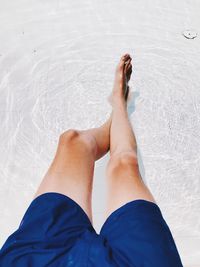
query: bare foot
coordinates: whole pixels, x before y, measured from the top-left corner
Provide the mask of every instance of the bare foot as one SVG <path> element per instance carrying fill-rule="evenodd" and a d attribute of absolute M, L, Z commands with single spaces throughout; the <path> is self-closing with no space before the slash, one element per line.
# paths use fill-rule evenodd
<path fill-rule="evenodd" d="M 129 54 L 126 54 L 122 56 L 116 68 L 114 82 L 113 90 L 111 94 L 108 98 L 109 101 L 112 106 L 116 105 L 114 104 L 122 103 L 127 104 L 127 100 L 129 92 L 129 88 L 128 83 L 130 79 L 132 71 L 132 66 L 131 61 L 132 59 Z"/>

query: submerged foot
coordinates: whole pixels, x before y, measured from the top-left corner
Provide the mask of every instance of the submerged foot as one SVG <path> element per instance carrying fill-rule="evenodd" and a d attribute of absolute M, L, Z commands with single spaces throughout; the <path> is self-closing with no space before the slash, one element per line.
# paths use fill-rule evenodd
<path fill-rule="evenodd" d="M 112 106 L 119 103 L 120 102 L 127 104 L 127 100 L 129 92 L 129 88 L 128 83 L 130 79 L 132 71 L 132 66 L 131 61 L 132 59 L 129 54 L 126 54 L 122 56 L 116 68 L 114 81 L 113 90 L 111 94 L 108 99 L 109 101 Z"/>

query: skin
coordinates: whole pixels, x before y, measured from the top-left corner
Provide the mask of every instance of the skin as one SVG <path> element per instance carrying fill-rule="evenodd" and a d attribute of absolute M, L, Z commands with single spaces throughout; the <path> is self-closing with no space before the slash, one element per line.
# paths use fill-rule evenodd
<path fill-rule="evenodd" d="M 106 168 L 107 194 L 105 216 L 105 220 L 113 211 L 130 201 L 138 199 L 144 199 L 152 202 L 156 202 L 150 191 L 143 182 L 139 170 L 137 155 L 137 146 L 135 136 L 128 117 L 127 108 L 127 99 L 129 92 L 129 88 L 128 83 L 131 77 L 132 69 L 131 56 L 128 54 L 124 54 L 119 61 L 115 71 L 114 83 L 112 92 L 108 98 L 108 100 L 112 107 L 112 111 L 107 121 L 99 127 L 80 131 L 81 130 L 71 129 L 66 131 L 60 135 L 55 156 L 40 185 L 33 198 L 47 192 L 56 192 L 61 193 L 70 197 L 79 204 L 86 213 L 93 225 L 92 212 L 92 190 L 95 161 L 101 158 L 110 150 L 110 158 Z"/>

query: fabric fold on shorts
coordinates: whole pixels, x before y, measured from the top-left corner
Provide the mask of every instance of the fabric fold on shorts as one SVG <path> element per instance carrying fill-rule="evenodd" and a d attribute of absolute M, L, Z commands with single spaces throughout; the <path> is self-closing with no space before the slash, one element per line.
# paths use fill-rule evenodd
<path fill-rule="evenodd" d="M 69 197 L 60 193 L 54 192 L 49 192 L 36 197 L 31 203 L 27 209 L 22 219 L 18 229 L 8 237 L 0 251 L 0 267 L 7 267 L 71 267 L 139 267 L 143 266 L 148 267 L 183 267 L 173 238 L 169 228 L 163 217 L 160 209 L 156 203 L 140 199 L 131 201 L 123 205 L 111 213 L 102 226 L 99 234 L 97 234 L 86 213 L 78 203 Z"/>

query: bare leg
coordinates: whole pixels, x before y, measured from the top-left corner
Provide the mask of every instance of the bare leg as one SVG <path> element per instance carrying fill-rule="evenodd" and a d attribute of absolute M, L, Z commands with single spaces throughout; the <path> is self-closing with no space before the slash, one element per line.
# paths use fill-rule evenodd
<path fill-rule="evenodd" d="M 92 208 L 91 199 L 95 161 L 104 155 L 109 150 L 110 140 L 109 134 L 111 121 L 111 116 L 102 126 L 82 131 L 75 130 L 71 129 L 65 132 L 60 136 L 56 153 L 54 158 L 37 191 L 33 198 L 35 198 L 40 195 L 47 192 L 58 192 L 70 197 L 80 205 L 86 213 L 92 224 Z"/>
<path fill-rule="evenodd" d="M 140 174 L 138 165 L 137 154 L 137 148 L 136 139 L 129 120 L 127 110 L 127 102 L 126 102 L 128 91 L 127 85 L 132 71 L 131 59 L 129 55 L 125 55 L 120 61 L 116 69 L 115 80 L 112 94 L 110 95 L 109 100 L 113 108 L 112 121 L 110 129 L 110 159 L 106 168 L 108 188 L 107 195 L 107 205 L 106 218 L 116 209 L 130 201 L 137 199 L 143 199 L 155 202 L 155 200 L 147 187 L 144 183 Z"/>
<path fill-rule="evenodd" d="M 97 160 L 104 156 L 109 150 L 110 148 L 110 129 L 112 118 L 112 111 L 110 115 L 110 116 L 106 122 L 102 125 L 100 127 L 83 130 L 82 133 L 86 134 L 86 139 L 88 135 L 88 134 L 93 136 L 95 140 L 96 144 L 96 155 L 95 160 Z"/>

